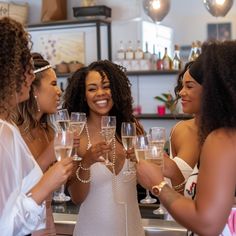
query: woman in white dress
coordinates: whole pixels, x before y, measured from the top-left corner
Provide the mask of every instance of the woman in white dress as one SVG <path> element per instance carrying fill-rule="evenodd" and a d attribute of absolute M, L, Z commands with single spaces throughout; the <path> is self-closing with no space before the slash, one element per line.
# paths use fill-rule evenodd
<path fill-rule="evenodd" d="M 153 164 L 142 161 L 138 164 L 137 169 L 139 176 L 139 180 L 143 185 L 152 190 L 173 217 L 177 221 L 190 230 L 189 235 L 221 235 L 228 236 L 236 234 L 235 220 L 236 210 L 233 206 L 235 203 L 236 173 L 235 169 L 236 165 L 236 115 L 236 75 L 235 71 L 236 65 L 236 41 L 226 41 L 224 42 L 213 42 L 204 45 L 202 54 L 203 58 L 203 93 L 201 105 L 200 122 L 200 131 L 201 149 L 199 161 L 199 172 L 195 169 L 195 179 L 191 176 L 186 186 L 189 190 L 187 195 L 192 195 L 193 199 L 181 195 L 168 186 L 164 179 L 161 169 Z"/>
<path fill-rule="evenodd" d="M 32 81 L 34 80 L 33 65 L 30 52 L 28 35 L 24 30 L 21 24 L 9 18 L 2 18 L 0 21 L 0 112 L 0 200 L 0 231 L 2 236 L 23 235 L 31 234 L 31 232 L 45 227 L 45 199 L 64 182 L 66 181 L 70 174 L 73 166 L 72 161 L 68 158 L 56 164 L 43 175 L 42 172 L 21 136 L 19 131 L 15 124 L 10 119 L 11 110 L 17 109 L 17 104 L 28 99 Z"/>
<path fill-rule="evenodd" d="M 136 123 L 137 134 L 143 134 L 143 129 L 134 117 L 132 113 L 132 100 L 129 80 L 121 67 L 107 60 L 92 63 L 87 67 L 80 69 L 69 79 L 67 88 L 65 94 L 65 102 L 64 106 L 71 112 L 73 111 L 86 112 L 87 116 L 87 124 L 80 137 L 80 146 L 78 154 L 83 158 L 78 167 L 75 174 L 75 178 L 68 183 L 71 196 L 74 203 L 81 204 L 76 225 L 74 231 L 74 235 L 83 236 L 89 236 L 93 235 L 100 236 L 142 236 L 144 235 L 138 203 L 136 185 L 136 174 L 128 176 L 123 173 L 127 167 L 126 163 L 128 158 L 134 158 L 134 150 L 125 152 L 121 142 L 121 123 L 127 121 Z M 111 145 L 106 145 L 101 134 L 101 117 L 107 115 L 116 116 L 116 133 Z M 112 166 L 104 166 L 104 157 L 108 153 Z"/>

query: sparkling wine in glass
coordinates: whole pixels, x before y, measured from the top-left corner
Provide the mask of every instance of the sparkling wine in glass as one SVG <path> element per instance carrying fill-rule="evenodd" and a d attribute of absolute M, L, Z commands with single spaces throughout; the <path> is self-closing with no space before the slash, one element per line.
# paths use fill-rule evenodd
<path fill-rule="evenodd" d="M 121 131 L 122 143 L 125 150 L 127 151 L 133 148 L 134 148 L 136 133 L 136 127 L 135 123 L 131 122 L 123 122 L 121 126 Z M 131 160 L 127 159 L 127 168 L 124 172 L 125 175 L 135 174 L 136 171 L 130 169 L 130 161 Z"/>
<path fill-rule="evenodd" d="M 115 137 L 116 125 L 116 117 L 114 116 L 102 116 L 101 121 L 101 133 L 106 143 L 109 145 Z M 109 159 L 109 155 L 107 152 L 105 159 L 105 165 L 112 165 L 112 161 L 111 163 Z"/>
<path fill-rule="evenodd" d="M 86 114 L 81 112 L 71 112 L 71 116 L 70 123 L 72 130 L 73 131 L 75 136 L 79 137 L 83 130 L 86 123 Z M 75 149 L 74 151 L 73 160 L 80 161 L 82 160 L 82 158 L 78 156 L 77 152 L 77 148 L 73 148 Z"/>
<path fill-rule="evenodd" d="M 73 147 L 73 132 L 69 129 L 65 130 L 62 130 L 55 133 L 54 142 L 54 148 L 57 161 L 61 161 L 62 159 L 70 157 Z M 64 190 L 64 185 L 62 185 L 58 194 L 55 196 L 53 198 L 54 201 L 61 202 L 69 201 L 70 199 L 70 197 L 65 195 Z"/>
<path fill-rule="evenodd" d="M 56 113 L 56 121 L 58 129 L 63 130 L 61 131 L 66 130 L 70 128 L 70 119 L 67 109 L 60 109 L 62 110 L 58 110 Z"/>
<path fill-rule="evenodd" d="M 163 127 L 151 127 L 149 133 L 149 142 L 150 144 L 153 148 L 154 151 L 156 147 L 157 156 L 156 154 L 155 160 L 151 160 L 154 162 L 159 165 L 163 167 L 163 157 L 164 147 L 166 140 L 166 129 Z M 166 209 L 165 209 L 161 203 L 160 202 L 159 208 L 153 211 L 154 214 L 162 214 L 162 215 L 167 213 Z"/>

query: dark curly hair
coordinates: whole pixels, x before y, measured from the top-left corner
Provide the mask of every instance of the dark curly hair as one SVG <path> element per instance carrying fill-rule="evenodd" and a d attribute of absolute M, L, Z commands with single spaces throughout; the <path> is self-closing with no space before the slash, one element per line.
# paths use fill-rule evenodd
<path fill-rule="evenodd" d="M 204 79 L 203 86 L 203 91 L 202 108 L 200 124 L 201 138 L 202 143 L 210 132 L 222 127 L 227 128 L 236 128 L 236 56 L 236 41 L 226 41 L 224 42 L 215 42 L 205 43 L 202 48 L 203 52 L 203 61 L 204 59 L 203 70 Z"/>
<path fill-rule="evenodd" d="M 17 113 L 15 119 L 15 123 L 18 125 L 22 125 L 24 122 L 25 131 L 26 133 L 33 128 L 35 128 L 38 124 L 38 122 L 36 118 L 38 107 L 36 100 L 34 96 L 34 88 L 38 88 L 40 87 L 42 78 L 45 78 L 44 72 L 47 70 L 42 70 L 42 71 L 35 73 L 35 79 L 32 83 L 32 88 L 30 91 L 30 96 L 28 100 L 21 103 L 18 107 Z M 34 65 L 34 69 L 39 69 L 49 65 L 48 61 L 44 59 L 42 55 L 34 52 L 32 55 Z M 41 118 L 39 122 L 42 124 L 47 125 L 47 114 L 44 114 Z"/>
<path fill-rule="evenodd" d="M 78 111 L 79 112 L 85 112 L 88 117 L 89 115 L 89 108 L 87 103 L 85 100 L 85 81 L 87 76 L 90 71 L 96 71 L 100 74 L 103 79 L 106 75 L 110 82 L 111 93 L 114 104 L 112 108 L 109 113 L 109 114 L 117 117 L 117 123 L 116 134 L 120 140 L 121 134 L 121 122 L 135 122 L 137 127 L 137 133 L 142 135 L 143 129 L 137 121 L 132 113 L 132 109 L 133 99 L 131 95 L 131 84 L 125 72 L 124 67 L 118 65 L 107 60 L 101 60 L 92 63 L 88 66 L 77 70 L 68 81 L 68 85 L 65 92 L 64 98 L 64 102 L 63 107 L 68 109 L 69 113 Z"/>
<path fill-rule="evenodd" d="M 32 64 L 30 61 L 31 60 L 30 47 L 31 42 L 28 33 L 26 32 L 21 24 L 10 18 L 6 17 L 0 19 L 0 74 L 0 112 L 7 111 L 9 106 L 8 104 L 9 96 L 14 96 L 16 91 L 18 94 L 21 90 L 22 85 L 26 79 L 24 75 L 26 71 L 30 71 Z"/>

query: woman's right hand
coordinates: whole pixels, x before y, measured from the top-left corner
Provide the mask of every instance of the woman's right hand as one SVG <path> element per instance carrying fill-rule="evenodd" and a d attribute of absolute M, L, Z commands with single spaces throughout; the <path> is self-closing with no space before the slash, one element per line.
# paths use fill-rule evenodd
<path fill-rule="evenodd" d="M 88 168 L 89 167 L 93 164 L 97 162 L 104 162 L 105 160 L 104 158 L 105 154 L 111 151 L 111 146 L 106 144 L 106 143 L 107 142 L 103 141 L 91 146 L 87 151 L 84 156 L 82 162 L 84 163 L 83 166 Z"/>

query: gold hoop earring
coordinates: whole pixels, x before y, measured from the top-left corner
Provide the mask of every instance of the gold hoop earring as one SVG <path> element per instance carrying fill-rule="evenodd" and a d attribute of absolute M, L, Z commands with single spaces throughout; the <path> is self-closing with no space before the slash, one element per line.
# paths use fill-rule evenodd
<path fill-rule="evenodd" d="M 37 95 L 34 95 L 37 106 L 37 111 L 40 112 L 41 110 L 40 111 L 40 106 L 37 99 Z"/>

